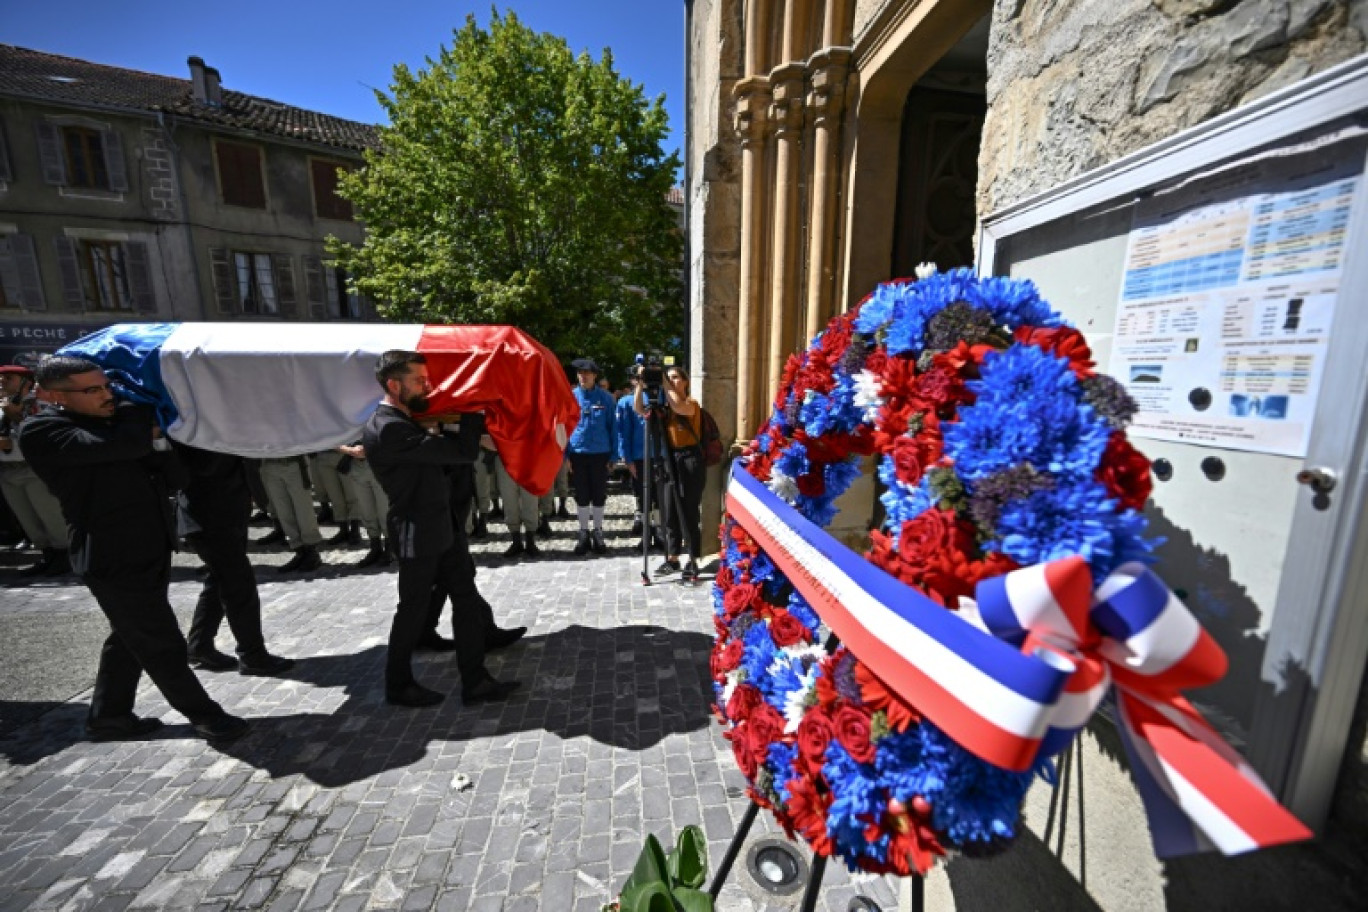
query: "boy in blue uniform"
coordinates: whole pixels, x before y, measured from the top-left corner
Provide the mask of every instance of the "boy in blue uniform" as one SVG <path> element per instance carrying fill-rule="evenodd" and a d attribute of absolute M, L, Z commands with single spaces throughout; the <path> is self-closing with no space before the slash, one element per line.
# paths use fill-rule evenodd
<path fill-rule="evenodd" d="M 598 555 L 607 552 L 603 531 L 604 508 L 606 501 L 609 464 L 614 445 L 615 403 L 611 395 L 596 384 L 601 370 L 592 359 L 580 358 L 571 363 L 577 372 L 577 384 L 573 392 L 581 410 L 580 419 L 567 446 L 580 529 L 574 554 L 582 555 L 591 549 Z"/>

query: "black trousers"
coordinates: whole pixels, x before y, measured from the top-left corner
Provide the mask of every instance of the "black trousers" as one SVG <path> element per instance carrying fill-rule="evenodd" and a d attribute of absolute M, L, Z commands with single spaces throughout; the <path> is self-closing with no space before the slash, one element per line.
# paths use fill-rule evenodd
<path fill-rule="evenodd" d="M 658 472 L 653 472 L 657 483 L 660 508 L 667 533 L 669 554 L 683 554 L 683 546 L 687 544 L 687 553 L 695 559 L 701 556 L 701 502 L 706 479 L 706 467 L 700 450 L 694 446 L 675 451 L 666 451 L 662 458 L 671 460 L 674 476 L 674 497 L 669 490 L 669 479 L 663 465 Z"/>
<path fill-rule="evenodd" d="M 195 723 L 212 720 L 224 714 L 221 706 L 211 698 L 189 666 L 186 642 L 168 600 L 170 552 L 156 565 L 125 569 L 114 576 L 87 574 L 82 578 L 113 628 L 102 649 L 91 702 L 91 720 L 112 718 L 132 713 L 141 673 L 145 671 L 171 706 Z"/>
<path fill-rule="evenodd" d="M 412 653 L 423 634 L 429 630 L 429 614 L 434 588 L 440 583 L 449 592 L 460 590 L 462 573 L 459 551 L 454 545 L 439 555 L 399 559 L 398 583 L 399 599 L 390 632 L 385 677 L 387 691 L 399 690 L 415 681 L 412 671 Z M 464 687 L 472 687 L 487 674 L 483 661 L 486 630 L 484 618 L 461 605 L 453 604 L 453 630 L 455 634 L 457 663 Z"/>
<path fill-rule="evenodd" d="M 453 547 L 457 554 L 457 568 L 454 574 L 448 578 L 439 578 L 434 584 L 429 603 L 427 619 L 423 634 L 437 634 L 442 610 L 448 598 L 452 600 L 452 638 L 458 641 L 465 635 L 461 625 L 463 619 L 478 618 L 478 622 L 483 626 L 486 636 L 493 632 L 497 626 L 493 615 L 492 606 L 483 598 L 476 585 L 476 565 L 470 553 L 463 526 L 456 531 L 456 543 Z"/>
<path fill-rule="evenodd" d="M 237 653 L 241 656 L 259 655 L 265 651 L 261 614 L 261 605 L 254 571 L 247 554 L 247 528 L 203 531 L 189 537 L 190 545 L 209 570 L 195 608 L 188 635 L 189 650 L 194 653 L 209 652 L 215 648 L 215 639 L 220 626 L 225 617 L 237 644 Z"/>
<path fill-rule="evenodd" d="M 606 502 L 609 461 L 609 453 L 583 454 L 569 452 L 572 486 L 577 506 L 604 506 Z"/>

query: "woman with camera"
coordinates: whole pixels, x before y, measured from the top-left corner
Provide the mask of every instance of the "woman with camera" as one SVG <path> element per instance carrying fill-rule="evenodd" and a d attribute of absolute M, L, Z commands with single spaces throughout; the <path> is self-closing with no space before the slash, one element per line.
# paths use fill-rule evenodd
<path fill-rule="evenodd" d="M 679 572 L 683 582 L 697 582 L 699 574 L 697 561 L 701 553 L 701 504 L 706 476 L 706 467 L 702 447 L 702 407 L 691 397 L 689 376 L 681 366 L 665 367 L 661 391 L 661 402 L 647 402 L 643 392 L 643 384 L 638 384 L 634 399 L 634 410 L 645 418 L 654 410 L 663 443 L 663 459 L 669 462 L 664 471 L 654 473 L 658 499 L 667 532 L 667 558 L 656 570 L 657 576 Z M 680 554 L 687 544 L 689 561 L 681 569 Z"/>

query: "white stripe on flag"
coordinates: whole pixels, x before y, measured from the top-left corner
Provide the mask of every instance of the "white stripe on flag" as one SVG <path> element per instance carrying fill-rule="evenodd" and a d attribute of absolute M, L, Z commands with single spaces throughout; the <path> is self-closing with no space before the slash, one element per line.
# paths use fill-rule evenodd
<path fill-rule="evenodd" d="M 1058 603 L 1047 579 L 1046 564 L 1037 564 L 1006 575 L 1005 580 L 1006 593 L 1019 626 L 1028 631 L 1047 632 L 1063 638 L 1071 645 L 1075 645 L 1082 640 L 1081 632 L 1076 630 Z M 1023 611 L 1030 607 L 1034 612 Z"/>
<path fill-rule="evenodd" d="M 161 346 L 161 377 L 180 415 L 167 431 L 173 438 L 189 445 L 252 457 L 288 456 L 327 449 L 354 439 L 382 396 L 373 374 L 377 355 L 389 349 L 416 350 L 423 330 L 422 324 L 326 324 L 182 323 Z"/>
<path fill-rule="evenodd" d="M 1049 726 L 1049 715 L 1046 707 L 1015 692 L 892 612 L 863 590 L 830 560 L 779 519 L 741 484 L 730 484 L 728 493 L 822 586 L 871 634 L 891 647 L 925 675 L 936 681 L 959 701 L 964 702 L 969 694 L 973 696 L 967 707 L 994 725 L 1018 737 L 1035 740 L 1041 738 Z"/>

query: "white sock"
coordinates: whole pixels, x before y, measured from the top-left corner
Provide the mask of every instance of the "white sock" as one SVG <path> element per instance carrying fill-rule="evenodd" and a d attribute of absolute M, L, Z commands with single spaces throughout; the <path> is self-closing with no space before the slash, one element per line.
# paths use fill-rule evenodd
<path fill-rule="evenodd" d="M 595 530 L 601 533 L 603 531 L 604 511 L 604 506 L 592 506 L 593 523 Z"/>
<path fill-rule="evenodd" d="M 590 507 L 586 506 L 577 506 L 577 515 L 581 532 L 588 532 L 589 528 L 591 512 Z"/>

